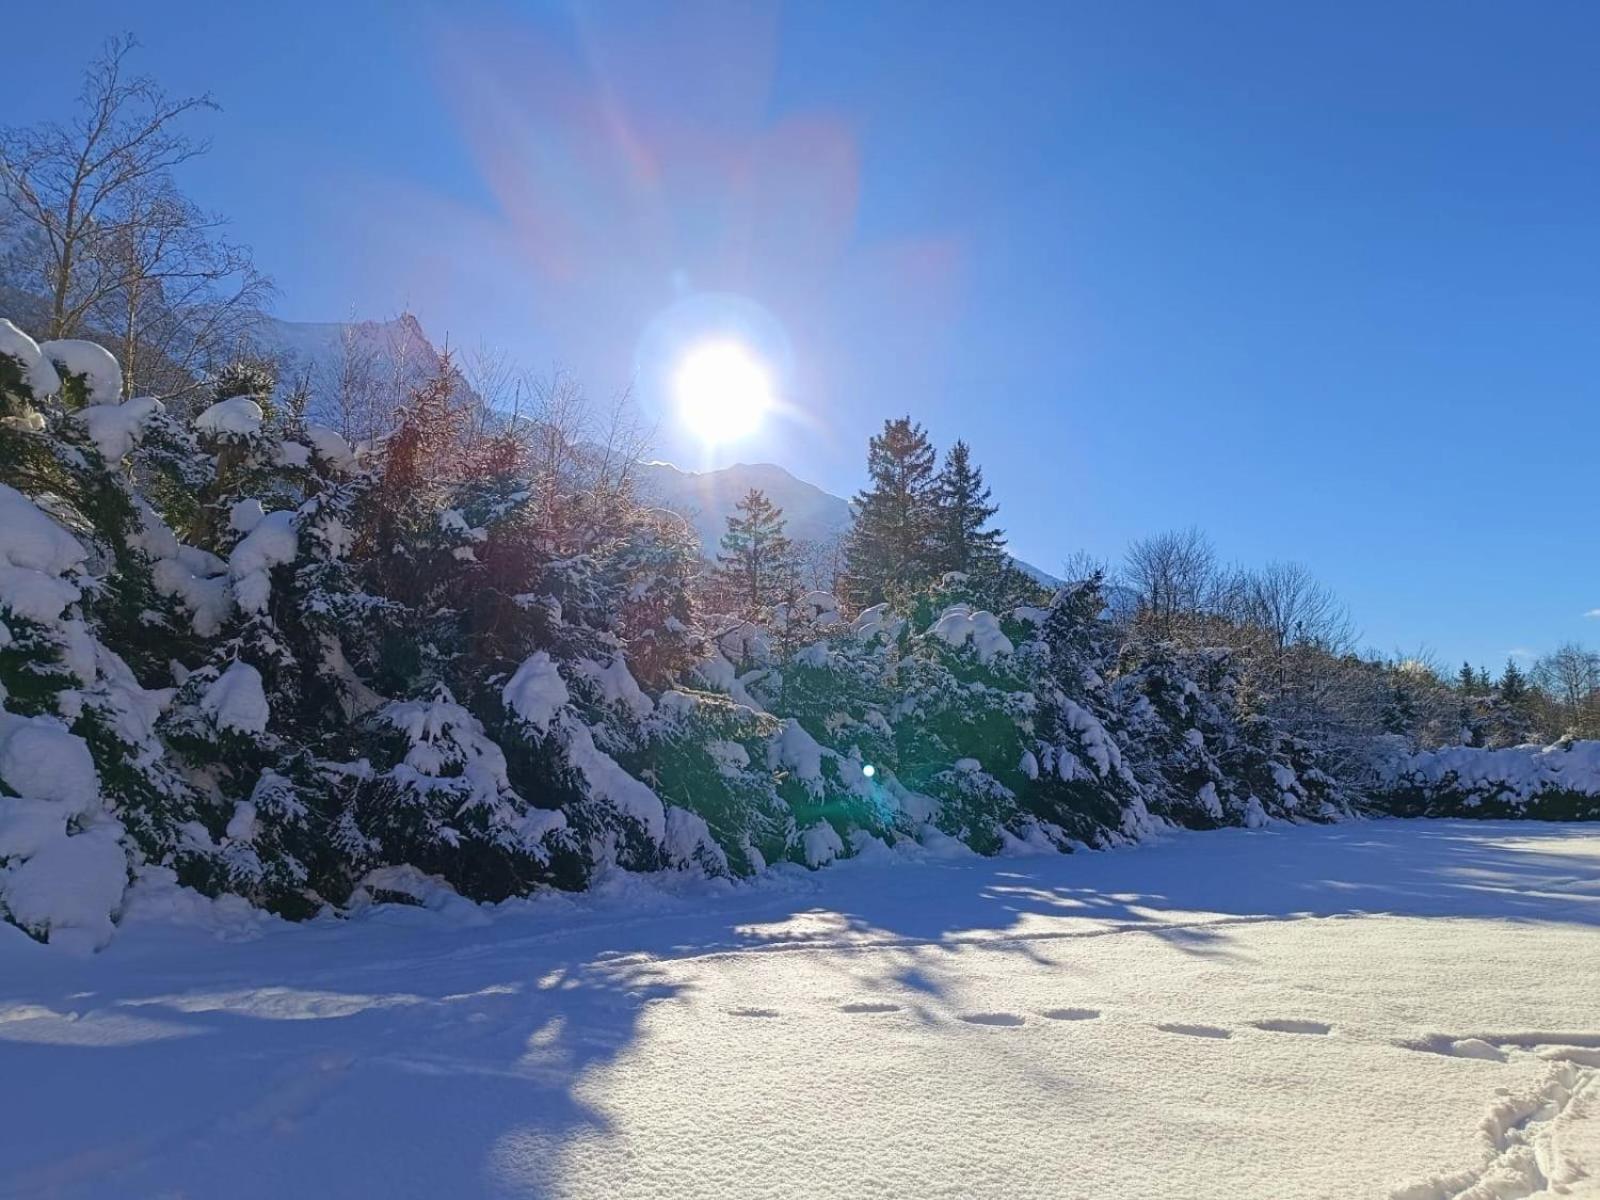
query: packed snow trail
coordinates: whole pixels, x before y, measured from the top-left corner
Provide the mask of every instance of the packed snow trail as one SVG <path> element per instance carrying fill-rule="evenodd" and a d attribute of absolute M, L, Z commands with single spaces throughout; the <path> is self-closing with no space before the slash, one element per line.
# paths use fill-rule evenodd
<path fill-rule="evenodd" d="M 297 927 L 171 895 L 146 895 L 107 951 L 80 961 L 0 930 L 0 1195 L 34 1197 L 492 1196 L 497 1197 L 1010 1197 L 1449 1200 L 1600 1195 L 1600 827 L 1572 825 L 1395 821 L 1182 835 L 1128 852 L 993 859 L 883 856 L 814 873 L 783 870 L 749 887 L 619 876 L 591 895 L 429 911 L 393 907 Z"/>

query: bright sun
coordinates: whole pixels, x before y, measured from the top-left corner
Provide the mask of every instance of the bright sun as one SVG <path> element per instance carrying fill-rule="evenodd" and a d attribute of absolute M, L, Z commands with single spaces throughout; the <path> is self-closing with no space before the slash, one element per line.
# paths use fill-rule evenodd
<path fill-rule="evenodd" d="M 774 402 L 768 368 L 746 347 L 735 341 L 716 341 L 694 347 L 682 359 L 674 379 L 674 391 L 680 416 L 686 426 L 708 444 L 728 443 L 756 432 Z"/>

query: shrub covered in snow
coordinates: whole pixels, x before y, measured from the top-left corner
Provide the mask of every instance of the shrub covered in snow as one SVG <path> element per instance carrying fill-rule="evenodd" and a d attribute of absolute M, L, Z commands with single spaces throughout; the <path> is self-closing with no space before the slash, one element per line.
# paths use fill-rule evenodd
<path fill-rule="evenodd" d="M 1404 816 L 1437 816 L 1493 818 L 1528 817 L 1549 820 L 1600 820 L 1600 741 L 1565 741 L 1549 746 L 1526 745 L 1496 749 L 1455 746 L 1403 756 L 1393 760 L 1376 792 L 1377 803 L 1387 811 Z"/>
<path fill-rule="evenodd" d="M 1244 703 L 1228 656 L 1145 643 L 1128 656 L 1094 579 L 1045 594 L 998 559 L 979 476 L 962 465 L 967 516 L 939 533 L 939 558 L 962 569 L 881 572 L 883 599 L 857 611 L 779 571 L 725 594 L 744 605 L 731 617 L 696 610 L 698 551 L 679 520 L 638 503 L 617 460 L 561 440 L 561 430 L 485 429 L 461 411 L 450 371 L 413 392 L 389 435 L 361 448 L 273 403 L 248 370 L 219 378 L 212 404 L 186 425 L 153 399 L 120 400 L 116 361 L 87 343 L 37 343 L 0 321 L 0 915 L 44 941 L 94 948 L 109 938 L 133 879 L 166 894 L 183 885 L 299 918 L 397 897 L 432 904 L 449 891 L 492 902 L 545 886 L 580 888 L 610 868 L 746 875 L 782 860 L 814 867 L 887 843 L 962 844 L 982 852 L 1112 845 L 1156 828 L 1332 819 L 1352 805 L 1319 756 Z M 1593 815 L 1595 754 L 1578 748 L 1454 753 L 1408 760 L 1384 794 L 1397 809 Z M 916 535 L 881 511 L 881 537 Z M 761 518 L 781 545 L 781 513 Z"/>

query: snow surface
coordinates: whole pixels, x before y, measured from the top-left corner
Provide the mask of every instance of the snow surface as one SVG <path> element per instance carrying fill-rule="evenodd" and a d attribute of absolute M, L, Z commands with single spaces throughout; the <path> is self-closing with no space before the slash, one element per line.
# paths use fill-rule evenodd
<path fill-rule="evenodd" d="M 42 356 L 70 375 L 83 375 L 87 385 L 87 402 L 92 405 L 115 405 L 121 394 L 123 380 L 120 366 L 112 353 L 97 343 L 78 339 L 62 339 L 41 343 L 38 348 Z"/>
<path fill-rule="evenodd" d="M 1184 834 L 1128 852 L 992 859 L 878 851 L 814 874 L 782 867 L 749 886 L 615 875 L 587 896 L 548 896 L 493 908 L 372 906 L 354 919 L 292 926 L 181 892 L 161 870 L 132 889 L 121 934 L 92 960 L 64 958 L 0 927 L 0 1077 L 28 1083 L 0 1090 L 0 1195 L 23 1197 L 275 1196 L 712 1197 L 1035 1197 L 1125 1200 L 1427 1200 L 1600 1195 L 1600 828 L 1542 823 L 1392 821 Z"/>

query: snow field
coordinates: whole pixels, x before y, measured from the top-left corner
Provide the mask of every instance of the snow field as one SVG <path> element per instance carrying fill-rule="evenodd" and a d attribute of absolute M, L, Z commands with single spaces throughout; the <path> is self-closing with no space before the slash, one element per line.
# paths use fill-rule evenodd
<path fill-rule="evenodd" d="M 613 875 L 590 895 L 431 911 L 389 907 L 296 927 L 159 888 L 137 888 L 121 935 L 93 960 L 66 959 L 9 931 L 0 940 L 0 1072 L 31 1084 L 0 1092 L 0 1196 L 317 1195 L 616 1197 L 916 1196 L 1458 1200 L 1595 1195 L 1600 1173 L 1600 831 L 1575 825 L 1392 821 L 1179 835 L 1135 850 L 1065 856 L 854 861 L 817 874 L 780 869 L 750 887 Z"/>

